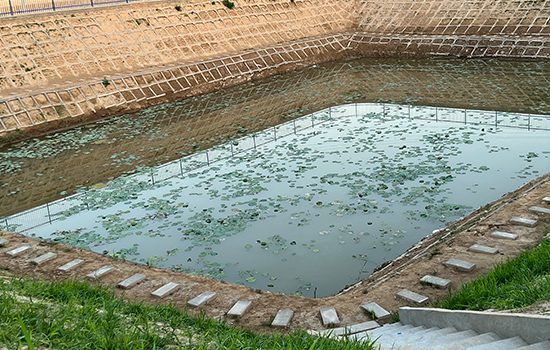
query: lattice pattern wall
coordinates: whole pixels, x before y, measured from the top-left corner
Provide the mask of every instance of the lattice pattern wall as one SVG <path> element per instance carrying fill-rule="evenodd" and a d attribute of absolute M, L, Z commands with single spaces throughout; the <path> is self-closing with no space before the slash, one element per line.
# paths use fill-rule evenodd
<path fill-rule="evenodd" d="M 116 75 L 130 74 L 138 69 L 176 63 L 180 64 L 200 61 L 207 57 L 221 57 L 252 49 L 262 48 L 299 39 L 330 35 L 350 29 L 349 11 L 352 1 L 300 0 L 293 2 L 275 2 L 267 0 L 243 1 L 230 10 L 219 1 L 181 4 L 178 11 L 173 4 L 148 3 L 134 4 L 113 9 L 74 14 L 56 15 L 32 19 L 13 19 L 0 24 L 0 95 L 7 95 L 22 88 L 29 89 L 47 85 L 74 85 L 80 78 L 101 80 L 104 75 Z"/>
<path fill-rule="evenodd" d="M 106 109 L 132 109 L 132 104 L 152 99 L 158 99 L 170 94 L 184 94 L 188 96 L 198 92 L 202 92 L 248 80 L 253 76 L 258 77 L 278 69 L 285 72 L 286 66 L 318 63 L 319 57 L 328 56 L 335 58 L 344 57 L 348 36 L 336 35 L 327 38 L 298 42 L 285 46 L 273 47 L 219 59 L 142 74 L 127 76 L 110 80 L 106 83 L 100 82 L 86 84 L 65 89 L 43 92 L 24 97 L 17 97 L 0 102 L 0 130 L 9 131 L 69 117 L 76 117 Z"/>
<path fill-rule="evenodd" d="M 360 23 L 359 30 L 364 32 L 390 35 L 401 34 L 431 34 L 452 36 L 456 35 L 467 36 L 494 35 L 508 37 L 512 35 L 550 35 L 550 3 L 542 0 L 496 0 L 492 1 L 482 0 L 418 0 L 414 1 L 398 0 L 362 0 L 360 8 Z"/>

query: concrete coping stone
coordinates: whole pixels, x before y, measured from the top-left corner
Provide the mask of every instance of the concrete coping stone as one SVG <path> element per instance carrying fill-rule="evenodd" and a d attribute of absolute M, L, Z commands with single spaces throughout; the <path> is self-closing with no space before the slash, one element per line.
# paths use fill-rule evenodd
<path fill-rule="evenodd" d="M 533 227 L 537 225 L 537 220 L 533 220 L 521 217 L 517 217 L 518 216 L 510 218 L 510 221 L 512 224 L 530 227 Z"/>
<path fill-rule="evenodd" d="M 499 249 L 497 248 L 490 247 L 477 244 L 475 244 L 469 247 L 469 251 L 486 254 L 497 254 L 499 251 Z"/>
<path fill-rule="evenodd" d="M 233 317 L 241 317 L 247 309 L 251 304 L 251 301 L 239 300 L 232 307 L 228 312 L 227 315 Z"/>
<path fill-rule="evenodd" d="M 518 235 L 516 234 L 505 232 L 499 231 L 495 231 L 491 233 L 490 236 L 494 238 L 505 239 L 509 239 L 514 240 L 518 238 Z"/>
<path fill-rule="evenodd" d="M 31 259 L 31 264 L 40 265 L 48 261 L 56 258 L 57 256 L 58 255 L 52 252 L 48 252 L 32 260 Z"/>
<path fill-rule="evenodd" d="M 295 311 L 291 310 L 279 310 L 276 315 L 271 324 L 272 326 L 277 327 L 287 327 Z"/>
<path fill-rule="evenodd" d="M 376 319 L 383 319 L 388 318 L 390 317 L 390 313 L 386 310 L 374 302 L 371 302 L 371 303 L 363 305 L 362 306 L 363 309 L 373 314 Z"/>
<path fill-rule="evenodd" d="M 529 211 L 541 214 L 550 214 L 550 209 L 548 208 L 541 207 L 535 206 L 533 206 L 529 208 Z"/>
<path fill-rule="evenodd" d="M 137 273 L 132 276 L 118 283 L 117 287 L 124 289 L 128 289 L 132 287 L 139 282 L 145 278 L 146 276 L 142 274 Z"/>
<path fill-rule="evenodd" d="M 546 196 L 548 197 L 544 197 L 542 200 L 542 202 L 546 204 L 550 204 L 550 196 Z"/>
<path fill-rule="evenodd" d="M 354 334 L 361 333 L 375 329 L 380 327 L 380 324 L 375 321 L 368 321 L 365 322 L 348 326 L 329 329 L 319 331 L 309 330 L 308 332 L 310 335 L 317 336 L 319 335 L 324 336 L 328 335 L 330 337 L 345 336 Z"/>
<path fill-rule="evenodd" d="M 405 289 L 396 294 L 398 297 L 406 301 L 419 304 L 422 304 L 428 301 L 430 299 L 427 297 L 414 292 Z"/>
<path fill-rule="evenodd" d="M 113 267 L 109 266 L 104 266 L 97 270 L 92 272 L 86 276 L 87 278 L 92 279 L 96 279 L 101 277 L 105 275 L 113 270 Z"/>
<path fill-rule="evenodd" d="M 473 263 L 453 258 L 452 258 L 443 264 L 448 267 L 454 268 L 460 271 L 470 272 L 475 269 L 475 263 Z"/>
<path fill-rule="evenodd" d="M 10 240 L 4 239 L 0 239 L 0 247 L 2 247 L 6 245 L 9 241 Z"/>
<path fill-rule="evenodd" d="M 58 268 L 58 270 L 65 271 L 65 272 L 75 268 L 85 262 L 81 259 L 75 259 L 71 261 Z"/>
<path fill-rule="evenodd" d="M 179 284 L 173 282 L 169 282 L 151 293 L 152 296 L 161 298 L 166 296 L 174 292 L 179 286 Z"/>
<path fill-rule="evenodd" d="M 188 305 L 197 307 L 198 306 L 206 302 L 210 299 L 216 295 L 216 293 L 208 291 L 205 291 L 196 297 L 187 302 Z"/>
<path fill-rule="evenodd" d="M 442 278 L 435 276 L 429 275 L 425 275 L 427 276 L 422 277 L 420 281 L 423 284 L 429 285 L 436 288 L 444 288 L 448 287 L 451 282 L 451 280 Z"/>
<path fill-rule="evenodd" d="M 6 252 L 6 254 L 12 256 L 16 256 L 30 249 L 30 246 L 27 246 L 25 245 Z"/>
<path fill-rule="evenodd" d="M 336 311 L 335 308 L 321 308 L 320 311 L 324 327 L 325 326 L 329 326 L 341 324 L 339 319 Z"/>

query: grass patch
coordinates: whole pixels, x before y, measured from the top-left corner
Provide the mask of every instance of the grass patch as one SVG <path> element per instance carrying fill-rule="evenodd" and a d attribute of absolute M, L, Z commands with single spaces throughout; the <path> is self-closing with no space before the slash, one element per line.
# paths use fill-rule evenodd
<path fill-rule="evenodd" d="M 78 281 L 47 282 L 26 278 L 14 277 L 0 281 L 0 347 L 5 346 L 14 349 L 26 344 L 31 348 L 41 347 L 68 349 L 246 349 L 317 349 L 332 350 L 373 349 L 371 344 L 345 339 L 339 341 L 335 340 L 311 336 L 300 330 L 287 335 L 278 334 L 274 335 L 260 334 L 230 326 L 223 321 L 216 321 L 204 316 L 194 317 L 170 305 L 149 306 L 142 303 L 128 301 L 118 297 L 111 289 Z"/>
<path fill-rule="evenodd" d="M 494 270 L 483 276 L 469 283 L 463 285 L 461 289 L 455 292 L 451 292 L 447 298 L 433 303 L 434 307 L 465 310 L 507 309 L 522 308 L 544 300 L 550 300 L 550 240 L 543 240 L 538 246 L 527 250 L 512 260 L 508 260 L 495 266 Z"/>

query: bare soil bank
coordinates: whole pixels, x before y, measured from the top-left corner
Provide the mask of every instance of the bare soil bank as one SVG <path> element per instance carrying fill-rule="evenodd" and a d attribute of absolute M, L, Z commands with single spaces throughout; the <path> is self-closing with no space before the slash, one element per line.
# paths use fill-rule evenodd
<path fill-rule="evenodd" d="M 200 308 L 210 317 L 223 318 L 237 300 L 250 300 L 253 304 L 241 319 L 233 322 L 240 327 L 257 330 L 272 331 L 267 325 L 272 317 L 281 309 L 290 309 L 296 311 L 289 327 L 305 329 L 323 329 L 319 312 L 320 308 L 334 307 L 337 311 L 342 324 L 348 325 L 369 320 L 360 306 L 374 301 L 386 309 L 395 312 L 407 303 L 395 297 L 396 293 L 405 288 L 426 296 L 433 300 L 443 297 L 449 292 L 443 289 L 436 289 L 420 284 L 420 278 L 428 274 L 452 280 L 452 289 L 458 289 L 462 284 L 485 272 L 498 262 L 515 257 L 527 247 L 536 245 L 542 239 L 550 223 L 550 218 L 527 212 L 530 206 L 541 204 L 542 199 L 550 193 L 549 175 L 545 175 L 504 196 L 498 200 L 481 208 L 439 232 L 429 235 L 398 258 L 385 264 L 367 279 L 346 289 L 334 296 L 315 299 L 271 293 L 206 278 L 119 261 L 94 253 L 71 248 L 61 245 L 52 245 L 33 239 L 5 232 L 0 237 L 10 240 L 0 251 L 0 266 L 14 274 L 49 280 L 61 280 L 69 278 L 84 279 L 87 274 L 103 266 L 111 266 L 115 269 L 98 282 L 114 288 L 120 282 L 136 273 L 145 274 L 147 278 L 129 290 L 117 290 L 127 298 L 143 300 L 149 303 L 168 302 L 183 308 L 187 301 L 205 291 L 218 293 L 213 299 Z M 444 266 L 444 262 L 451 258 L 466 260 L 476 264 L 476 269 L 472 273 L 458 272 Z M 175 293 L 161 300 L 151 296 L 151 292 L 168 282 L 180 283 L 180 287 Z M 539 220 L 538 226 L 531 228 L 509 225 L 509 219 L 515 215 Z M 498 248 L 500 254 L 488 255 L 469 252 L 467 248 L 474 244 L 480 244 Z M 517 240 L 498 240 L 488 236 L 494 230 L 512 232 L 520 235 Z M 82 259 L 86 262 L 70 272 L 60 272 L 56 268 L 76 258 Z M 37 266 L 29 261 L 47 252 L 56 252 L 58 258 Z M 9 257 L 6 252 L 22 245 L 29 245 L 33 248 L 18 257 Z"/>

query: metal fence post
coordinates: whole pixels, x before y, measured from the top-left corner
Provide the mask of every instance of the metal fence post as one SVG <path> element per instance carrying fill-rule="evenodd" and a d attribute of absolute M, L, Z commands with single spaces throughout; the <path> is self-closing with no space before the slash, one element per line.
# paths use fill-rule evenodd
<path fill-rule="evenodd" d="M 14 15 L 13 10 L 12 4 L 11 0 L 9 0 L 10 14 L 13 16 Z"/>
<path fill-rule="evenodd" d="M 94 5 L 93 0 L 90 0 L 91 5 L 93 8 Z"/>
<path fill-rule="evenodd" d="M 49 223 L 52 224 L 51 215 L 49 205 L 49 203 L 46 203 L 47 211 L 48 213 Z"/>
<path fill-rule="evenodd" d="M 54 12 L 56 10 L 55 5 L 55 0 L 52 0 L 52 8 Z"/>

